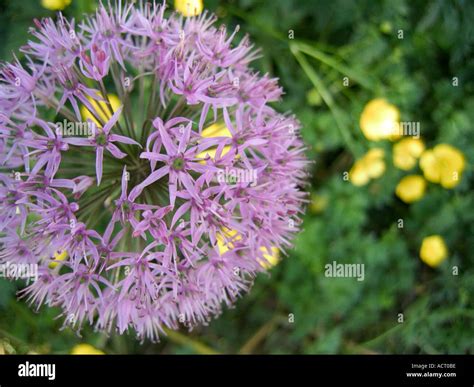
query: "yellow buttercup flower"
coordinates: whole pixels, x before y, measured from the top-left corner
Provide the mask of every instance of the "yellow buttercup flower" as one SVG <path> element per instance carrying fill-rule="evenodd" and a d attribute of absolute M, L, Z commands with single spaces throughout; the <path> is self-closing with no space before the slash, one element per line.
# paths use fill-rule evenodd
<path fill-rule="evenodd" d="M 56 252 L 54 255 L 54 261 L 56 261 L 57 262 L 52 262 L 48 265 L 50 269 L 53 269 L 57 267 L 59 261 L 63 261 L 66 259 L 67 255 L 67 251 L 64 251 L 60 252 Z"/>
<path fill-rule="evenodd" d="M 71 4 L 71 0 L 41 0 L 41 6 L 45 8 L 54 11 L 62 10 L 64 9 Z"/>
<path fill-rule="evenodd" d="M 413 138 L 405 138 L 400 141 L 393 146 L 393 162 L 396 167 L 403 170 L 409 170 L 415 167 L 417 160 L 421 155 L 425 149 L 424 143 L 421 139 Z"/>
<path fill-rule="evenodd" d="M 79 344 L 75 346 L 71 349 L 71 354 L 76 355 L 104 355 L 105 353 L 89 344 Z"/>
<path fill-rule="evenodd" d="M 424 238 L 420 249 L 420 257 L 422 261 L 428 265 L 433 268 L 438 266 L 447 258 L 448 252 L 447 248 L 443 239 L 440 235 L 433 235 Z"/>
<path fill-rule="evenodd" d="M 89 97 L 88 99 L 97 112 L 99 116 L 103 121 L 107 121 L 112 117 L 108 109 L 106 102 L 102 101 L 97 101 Z M 92 114 L 86 107 L 87 106 L 81 105 L 81 114 L 83 119 L 85 120 L 89 119 L 93 121 L 96 125 L 101 126 L 101 125 Z M 108 98 L 110 102 L 113 111 L 115 111 L 121 106 L 121 102 L 119 98 L 114 94 L 108 94 Z"/>
<path fill-rule="evenodd" d="M 202 13 L 203 9 L 203 1 L 201 0 L 175 0 L 174 5 L 177 12 L 181 13 L 184 17 L 196 16 Z"/>
<path fill-rule="evenodd" d="M 465 168 L 465 159 L 463 154 L 456 148 L 447 144 L 438 144 L 431 150 L 424 151 L 420 159 L 420 166 L 423 171 L 425 177 L 428 181 L 441 184 L 445 188 L 449 189 L 454 187 L 460 182 L 461 176 Z"/>
<path fill-rule="evenodd" d="M 400 136 L 398 132 L 400 113 L 398 109 L 395 105 L 388 103 L 385 99 L 377 98 L 368 102 L 361 113 L 360 122 L 360 127 L 364 135 L 368 140 L 375 141 L 386 139 L 395 139 Z"/>
<path fill-rule="evenodd" d="M 411 203 L 421 199 L 424 195 L 426 188 L 426 183 L 425 179 L 421 176 L 417 175 L 409 175 L 402 178 L 398 184 L 395 191 L 396 195 L 403 201 L 407 203 Z"/>
<path fill-rule="evenodd" d="M 220 255 L 224 254 L 228 251 L 234 248 L 233 242 L 241 240 L 241 236 L 237 232 L 236 230 L 227 229 L 223 229 L 221 233 L 216 234 L 217 241 L 217 245 Z M 260 263 L 263 268 L 268 269 L 276 265 L 279 261 L 279 251 L 276 247 L 272 247 L 270 252 L 267 248 L 262 246 L 260 249 L 263 253 L 264 258 Z"/>
<path fill-rule="evenodd" d="M 201 136 L 205 138 L 224 137 L 233 137 L 225 124 L 217 122 L 202 130 Z M 205 165 L 205 159 L 208 155 L 212 159 L 214 159 L 217 151 L 217 147 L 212 147 L 196 155 L 196 158 L 203 159 L 199 162 Z M 222 151 L 221 157 L 230 151 L 230 146 L 225 146 Z"/>
<path fill-rule="evenodd" d="M 372 179 L 380 177 L 384 172 L 386 168 L 384 158 L 384 150 L 381 148 L 373 148 L 366 153 L 363 157 L 355 162 L 353 166 L 349 172 L 349 178 L 352 183 L 357 186 L 361 186 L 366 184 Z"/>

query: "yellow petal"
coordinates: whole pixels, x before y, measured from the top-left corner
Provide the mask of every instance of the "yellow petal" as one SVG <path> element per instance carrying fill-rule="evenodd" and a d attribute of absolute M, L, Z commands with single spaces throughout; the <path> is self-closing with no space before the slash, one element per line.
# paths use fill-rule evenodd
<path fill-rule="evenodd" d="M 405 143 L 411 155 L 417 158 L 419 158 L 425 149 L 425 145 L 423 141 L 419 138 L 408 138 L 400 141 L 400 143 Z"/>
<path fill-rule="evenodd" d="M 241 240 L 241 237 L 236 230 L 228 229 L 224 229 L 216 235 L 218 249 L 221 256 L 230 250 L 234 248 L 233 242 Z M 279 259 L 279 250 L 275 247 L 271 247 L 271 253 L 263 246 L 259 249 L 264 253 L 263 255 L 264 259 L 260 263 L 263 268 L 268 269 L 274 266 L 278 263 Z"/>
<path fill-rule="evenodd" d="M 454 147 L 450 145 L 446 144 L 439 144 L 434 147 L 433 150 L 438 160 L 442 160 L 443 164 L 447 166 L 453 170 L 462 172 L 465 167 L 465 160 L 464 156 L 461 151 Z"/>
<path fill-rule="evenodd" d="M 436 183 L 440 183 L 445 188 L 453 188 L 459 183 L 465 167 L 465 159 L 463 154 L 456 148 L 448 144 L 438 144 L 431 150 L 423 152 L 420 161 L 420 166 L 427 180 Z"/>
<path fill-rule="evenodd" d="M 68 6 L 71 2 L 71 0 L 41 0 L 41 4 L 44 8 L 55 11 L 62 10 Z"/>
<path fill-rule="evenodd" d="M 89 97 L 87 98 L 91 104 L 95 109 L 102 120 L 105 121 L 109 120 L 112 117 L 108 109 L 106 102 L 102 101 L 97 101 Z M 89 119 L 93 121 L 96 125 L 101 126 L 101 125 L 87 108 L 86 106 L 82 105 L 81 108 L 81 114 L 83 119 L 85 120 Z M 120 107 L 121 103 L 120 99 L 114 94 L 108 94 L 108 98 L 110 102 L 112 109 L 114 112 Z"/>
<path fill-rule="evenodd" d="M 443 169 L 441 172 L 440 185 L 447 189 L 451 189 L 458 185 L 460 181 L 460 174 L 456 171 L 449 170 Z"/>
<path fill-rule="evenodd" d="M 201 136 L 204 138 L 225 137 L 232 137 L 231 133 L 226 126 L 222 123 L 215 123 L 202 130 Z M 198 163 L 205 164 L 205 160 L 207 156 L 214 160 L 217 151 L 217 147 L 212 147 L 196 155 L 196 158 L 203 159 Z M 228 153 L 232 147 L 226 146 L 222 149 L 221 157 Z"/>
<path fill-rule="evenodd" d="M 393 162 L 396 167 L 402 170 L 408 171 L 409 170 L 415 167 L 416 163 L 416 158 L 410 155 L 406 154 L 394 153 L 393 156 Z"/>
<path fill-rule="evenodd" d="M 217 244 L 220 256 L 221 255 L 234 248 L 234 243 L 233 245 L 232 241 L 238 241 L 242 238 L 241 237 L 237 232 L 236 230 L 228 229 L 223 229 L 221 233 L 217 233 L 216 237 L 217 239 Z"/>
<path fill-rule="evenodd" d="M 384 150 L 381 148 L 372 148 L 360 159 L 356 161 L 351 170 L 349 174 L 350 181 L 357 186 L 361 186 L 367 184 L 371 178 L 378 178 L 384 173 L 385 169 L 385 163 L 383 159 L 384 155 Z"/>
<path fill-rule="evenodd" d="M 407 203 L 411 203 L 421 199 L 424 195 L 426 188 L 426 182 L 424 178 L 418 175 L 408 175 L 403 178 L 398 184 L 395 191 L 396 195 L 402 200 Z"/>
<path fill-rule="evenodd" d="M 64 251 L 60 252 L 56 252 L 54 255 L 54 261 L 64 261 L 68 255 L 67 256 L 67 251 Z M 58 262 L 52 262 L 47 266 L 51 269 L 53 269 L 57 267 L 58 266 Z"/>
<path fill-rule="evenodd" d="M 202 130 L 201 135 L 201 136 L 205 138 L 224 137 L 232 137 L 230 132 L 224 123 L 215 123 Z"/>
<path fill-rule="evenodd" d="M 447 144 L 440 144 L 434 147 L 433 151 L 437 159 L 441 169 L 440 174 L 440 184 L 445 188 L 449 189 L 454 187 L 460 182 L 463 171 L 465 167 L 465 159 L 463 154 L 459 150 L 452 146 Z"/>
<path fill-rule="evenodd" d="M 363 166 L 363 163 L 359 160 L 354 164 L 349 173 L 349 178 L 352 183 L 356 186 L 361 186 L 365 185 L 369 182 L 370 178 L 367 172 Z"/>
<path fill-rule="evenodd" d="M 440 179 L 440 169 L 438 165 L 438 162 L 433 151 L 431 150 L 427 150 L 421 155 L 420 162 L 420 167 L 424 173 L 424 177 L 429 181 L 434 183 L 438 183 Z"/>
<path fill-rule="evenodd" d="M 201 0 L 175 0 L 174 5 L 175 5 L 175 9 L 184 16 L 186 17 L 195 16 L 201 14 L 203 10 L 203 1 Z"/>
<path fill-rule="evenodd" d="M 271 253 L 269 253 L 268 249 L 262 246 L 260 249 L 264 254 L 263 255 L 264 259 L 260 263 L 263 268 L 267 269 L 267 270 L 276 265 L 279 261 L 279 252 L 278 248 L 274 247 L 271 248 Z"/>
<path fill-rule="evenodd" d="M 448 253 L 447 248 L 444 241 L 442 237 L 438 235 L 433 235 L 424 238 L 420 250 L 420 257 L 422 261 L 431 267 L 436 267 L 440 265 L 446 258 Z"/>
<path fill-rule="evenodd" d="M 360 127 L 365 137 L 370 140 L 375 141 L 383 139 L 398 137 L 398 130 L 397 132 L 400 114 L 398 108 L 394 105 L 388 103 L 385 99 L 377 98 L 368 102 L 361 113 L 360 122 Z"/>
<path fill-rule="evenodd" d="M 79 344 L 75 346 L 71 349 L 71 354 L 76 355 L 103 355 L 106 354 L 102 351 L 97 349 L 91 345 L 89 344 Z"/>
<path fill-rule="evenodd" d="M 376 159 L 367 164 L 366 169 L 369 177 L 373 179 L 380 177 L 385 171 L 386 167 L 385 166 L 385 162 L 381 159 Z"/>
<path fill-rule="evenodd" d="M 369 150 L 364 157 L 365 160 L 370 161 L 377 159 L 383 158 L 384 156 L 384 152 L 383 148 L 373 148 Z"/>

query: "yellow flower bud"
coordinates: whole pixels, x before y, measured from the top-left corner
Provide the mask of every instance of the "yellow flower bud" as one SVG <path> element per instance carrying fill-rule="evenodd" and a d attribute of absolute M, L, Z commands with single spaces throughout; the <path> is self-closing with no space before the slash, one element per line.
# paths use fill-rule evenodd
<path fill-rule="evenodd" d="M 71 0 L 41 0 L 41 6 L 45 8 L 54 11 L 62 10 L 69 6 L 71 2 Z"/>
<path fill-rule="evenodd" d="M 405 138 L 400 141 L 393 146 L 393 162 L 396 167 L 403 170 L 409 170 L 415 167 L 417 160 L 421 155 L 425 148 L 423 141 L 421 139 L 413 138 Z"/>
<path fill-rule="evenodd" d="M 89 344 L 79 344 L 75 346 L 71 349 L 71 354 L 76 355 L 103 355 L 106 354 L 102 351 L 97 349 L 91 345 Z"/>
<path fill-rule="evenodd" d="M 463 154 L 456 148 L 447 144 L 438 144 L 431 150 L 424 151 L 420 159 L 420 166 L 423 171 L 425 177 L 428 181 L 441 184 L 445 188 L 453 188 L 460 182 L 461 176 L 465 168 L 465 159 Z"/>
<path fill-rule="evenodd" d="M 355 162 L 349 173 L 349 178 L 352 183 L 357 186 L 361 186 L 366 184 L 372 179 L 378 178 L 384 173 L 385 169 L 384 152 L 382 148 L 373 148 L 366 153 L 363 157 Z"/>
<path fill-rule="evenodd" d="M 422 176 L 416 175 L 408 175 L 401 179 L 396 188 L 395 192 L 398 197 L 403 201 L 407 203 L 411 203 L 421 199 L 424 195 L 426 188 L 426 182 Z"/>
<path fill-rule="evenodd" d="M 361 113 L 360 122 L 360 127 L 364 135 L 368 140 L 375 141 L 386 139 L 394 139 L 399 137 L 398 129 L 400 113 L 397 107 L 387 102 L 385 99 L 377 98 L 368 102 Z"/>
<path fill-rule="evenodd" d="M 385 171 L 384 152 L 382 148 L 374 148 L 369 150 L 366 155 L 364 159 L 365 167 L 368 174 L 370 178 L 374 179 L 380 177 Z"/>
<path fill-rule="evenodd" d="M 447 248 L 442 237 L 438 235 L 433 235 L 424 238 L 420 249 L 420 257 L 422 261 L 431 267 L 436 267 L 440 265 L 446 258 L 448 253 Z"/>
<path fill-rule="evenodd" d="M 185 17 L 196 16 L 202 13 L 203 9 L 203 1 L 201 0 L 175 0 L 174 5 L 175 5 L 175 9 Z"/>

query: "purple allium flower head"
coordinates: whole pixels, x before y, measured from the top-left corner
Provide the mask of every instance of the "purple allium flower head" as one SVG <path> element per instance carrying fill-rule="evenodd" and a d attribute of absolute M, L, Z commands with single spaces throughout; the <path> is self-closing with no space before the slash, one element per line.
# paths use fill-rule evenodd
<path fill-rule="evenodd" d="M 0 262 L 38 264 L 38 279 L 20 293 L 37 308 L 43 305 L 61 308 L 65 324 L 80 330 L 85 323 L 107 332 L 135 331 L 139 337 L 154 340 L 168 329 L 206 324 L 250 288 L 256 275 L 267 270 L 277 251 L 284 254 L 298 228 L 306 196 L 304 190 L 307 161 L 298 135 L 299 123 L 292 115 L 278 113 L 269 103 L 278 102 L 283 92 L 276 80 L 254 71 L 249 65 L 258 55 L 246 36 L 234 44 L 238 28 L 228 35 L 225 27 L 215 28 L 216 17 L 206 13 L 189 19 L 167 11 L 164 5 L 147 2 L 140 5 L 118 3 L 116 7 L 102 5 L 80 25 L 61 16 L 35 22 L 31 40 L 21 49 L 25 59 L 0 66 Z M 117 94 L 120 104 L 111 103 Z"/>

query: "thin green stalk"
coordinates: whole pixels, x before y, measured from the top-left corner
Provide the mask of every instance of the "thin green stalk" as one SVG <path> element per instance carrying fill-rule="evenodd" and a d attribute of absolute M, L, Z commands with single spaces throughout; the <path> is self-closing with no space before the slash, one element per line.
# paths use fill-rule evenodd
<path fill-rule="evenodd" d="M 326 88 L 323 82 L 312 67 L 298 49 L 297 46 L 289 44 L 292 53 L 295 57 L 305 73 L 316 88 L 333 115 L 342 138 L 348 148 L 354 156 L 359 156 L 358 148 L 349 130 L 339 115 L 338 109 L 331 95 Z"/>
<path fill-rule="evenodd" d="M 219 354 L 219 352 L 196 340 L 190 338 L 178 332 L 164 328 L 165 332 L 169 339 L 170 340 L 178 344 L 192 348 L 196 353 L 201 354 Z"/>
<path fill-rule="evenodd" d="M 373 82 L 367 74 L 361 74 L 348 67 L 314 47 L 304 43 L 295 41 L 290 44 L 299 51 L 304 53 L 333 68 L 344 75 L 345 75 L 352 79 L 358 83 L 362 86 L 372 91 L 374 90 L 374 86 Z"/>

